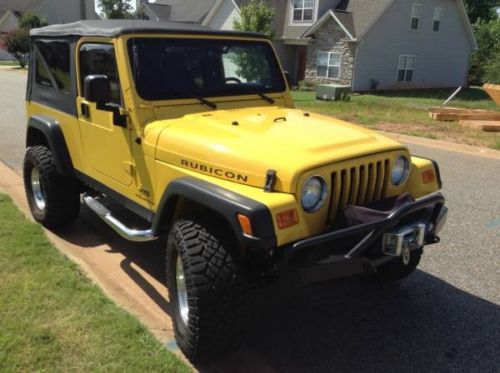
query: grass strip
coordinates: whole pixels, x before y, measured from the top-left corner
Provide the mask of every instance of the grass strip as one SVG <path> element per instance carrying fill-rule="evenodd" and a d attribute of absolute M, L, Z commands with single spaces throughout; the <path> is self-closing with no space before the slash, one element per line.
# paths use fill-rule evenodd
<path fill-rule="evenodd" d="M 134 371 L 187 372 L 191 370 L 181 360 L 167 350 L 141 323 L 110 300 L 79 270 L 78 266 L 60 253 L 48 240 L 39 226 L 25 219 L 6 195 L 0 194 L 0 372 L 29 371 L 91 371 L 124 372 Z"/>

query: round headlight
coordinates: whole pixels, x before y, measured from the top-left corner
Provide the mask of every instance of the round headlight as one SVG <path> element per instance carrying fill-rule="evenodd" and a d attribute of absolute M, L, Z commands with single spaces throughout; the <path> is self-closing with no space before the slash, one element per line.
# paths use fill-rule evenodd
<path fill-rule="evenodd" d="M 326 182 L 322 177 L 317 176 L 313 176 L 306 181 L 303 187 L 301 195 L 301 203 L 302 207 L 306 212 L 311 213 L 318 211 L 323 205 L 327 198 L 328 194 L 328 190 Z"/>
<path fill-rule="evenodd" d="M 408 159 L 404 156 L 401 156 L 396 159 L 392 169 L 391 176 L 392 184 L 397 186 L 402 184 L 406 179 L 408 176 L 410 169 L 410 163 Z"/>

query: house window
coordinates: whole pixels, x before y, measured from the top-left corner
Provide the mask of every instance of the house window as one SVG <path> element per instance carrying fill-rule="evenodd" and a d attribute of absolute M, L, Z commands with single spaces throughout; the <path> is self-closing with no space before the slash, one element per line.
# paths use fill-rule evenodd
<path fill-rule="evenodd" d="M 420 4 L 413 4 L 411 16 L 411 29 L 413 30 L 417 30 L 419 27 L 420 18 L 422 9 L 422 5 Z"/>
<path fill-rule="evenodd" d="M 314 20 L 315 0 L 292 0 L 293 10 L 293 14 L 292 16 L 293 22 L 311 22 Z"/>
<path fill-rule="evenodd" d="M 398 82 L 411 82 L 413 79 L 415 67 L 416 56 L 408 55 L 401 55 L 399 58 L 398 70 L 397 79 Z"/>
<path fill-rule="evenodd" d="M 327 78 L 339 78 L 340 74 L 341 55 L 339 53 L 327 52 L 319 52 L 317 60 L 317 76 Z"/>
<path fill-rule="evenodd" d="M 434 10 L 433 23 L 433 30 L 434 32 L 438 32 L 440 28 L 440 27 L 442 8 L 438 7 L 437 6 Z"/>

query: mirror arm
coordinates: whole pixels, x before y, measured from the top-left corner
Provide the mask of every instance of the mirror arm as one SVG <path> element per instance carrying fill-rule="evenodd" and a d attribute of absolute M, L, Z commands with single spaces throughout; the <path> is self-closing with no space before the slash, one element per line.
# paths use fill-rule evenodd
<path fill-rule="evenodd" d="M 96 103 L 96 108 L 99 110 L 108 111 L 113 113 L 113 124 L 117 126 L 126 128 L 127 127 L 127 123 L 126 119 L 128 116 L 128 112 L 123 108 L 119 105 L 114 103 Z"/>

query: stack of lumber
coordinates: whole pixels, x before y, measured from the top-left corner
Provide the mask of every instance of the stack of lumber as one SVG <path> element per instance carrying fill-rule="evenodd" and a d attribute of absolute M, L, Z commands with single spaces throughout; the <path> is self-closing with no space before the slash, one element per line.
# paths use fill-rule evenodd
<path fill-rule="evenodd" d="M 497 105 L 500 105 L 500 85 L 490 84 L 489 85 L 488 83 L 483 85 L 483 89 L 489 94 L 491 98 L 495 101 Z"/>
<path fill-rule="evenodd" d="M 500 132 L 500 121 L 492 121 L 472 120 L 461 120 L 460 122 L 459 120 L 459 125 L 463 127 L 467 127 L 476 129 L 481 130 L 487 132 Z"/>
<path fill-rule="evenodd" d="M 455 108 L 446 108 L 441 107 L 437 108 L 429 108 L 429 116 L 433 119 L 440 121 L 459 121 L 460 125 L 466 127 L 470 127 L 480 129 L 484 131 L 500 132 L 500 111 L 479 110 Z"/>

